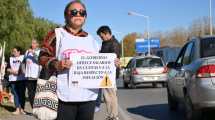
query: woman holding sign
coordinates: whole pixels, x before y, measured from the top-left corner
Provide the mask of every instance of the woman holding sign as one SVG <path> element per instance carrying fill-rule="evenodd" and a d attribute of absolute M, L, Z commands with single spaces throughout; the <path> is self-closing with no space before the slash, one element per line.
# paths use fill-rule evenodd
<path fill-rule="evenodd" d="M 82 29 L 82 25 L 83 26 L 87 17 L 87 13 L 85 5 L 83 3 L 76 1 L 68 3 L 64 10 L 64 14 L 66 25 L 61 28 L 57 28 L 53 31 L 48 34 L 43 43 L 43 48 L 41 51 L 39 59 L 40 64 L 47 69 L 52 73 L 56 72 L 58 73 L 57 78 L 57 94 L 59 99 L 58 110 L 57 120 L 93 120 L 94 116 L 95 103 L 98 93 L 98 89 L 77 88 L 72 86 L 73 83 L 68 81 L 70 75 L 68 70 L 71 68 L 72 64 L 70 56 L 78 54 L 98 53 L 99 51 L 97 43 L 93 37 Z M 57 58 L 54 56 L 58 56 Z"/>

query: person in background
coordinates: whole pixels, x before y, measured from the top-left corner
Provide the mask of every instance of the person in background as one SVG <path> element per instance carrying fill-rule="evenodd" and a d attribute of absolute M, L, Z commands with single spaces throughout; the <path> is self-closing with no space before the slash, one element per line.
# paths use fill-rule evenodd
<path fill-rule="evenodd" d="M 112 34 L 111 29 L 110 30 L 109 26 L 101 26 L 97 31 L 97 35 L 99 35 L 102 40 L 102 45 L 100 51 L 100 53 L 114 53 L 116 54 L 118 59 L 120 58 L 120 45 L 118 41 L 116 39 Z M 102 89 L 102 93 L 100 90 L 100 94 L 103 93 L 105 104 L 106 102 L 107 110 L 107 115 L 108 115 L 106 119 L 109 120 L 119 120 L 118 113 L 118 104 L 116 92 L 116 85 L 115 88 L 106 88 Z M 100 105 L 101 95 L 99 95 L 97 103 L 97 107 L 101 106 Z M 120 78 L 119 77 L 119 67 L 117 67 L 116 75 L 116 79 Z"/>
<path fill-rule="evenodd" d="M 28 96 L 30 103 L 30 104 L 33 109 L 33 104 L 36 90 L 37 82 L 37 80 L 39 76 L 40 70 L 40 66 L 38 64 L 38 59 L 40 51 L 39 45 L 36 39 L 33 39 L 31 43 L 31 47 L 26 51 L 25 56 L 24 63 L 25 61 L 25 76 L 27 79 L 26 83 L 26 87 L 28 92 Z"/>
<path fill-rule="evenodd" d="M 49 71 L 50 75 L 57 72 L 57 95 L 59 99 L 57 115 L 57 120 L 93 120 L 94 118 L 95 101 L 97 97 L 98 93 L 98 89 L 78 88 L 70 85 L 68 81 L 70 76 L 69 71 L 72 65 L 72 61 L 69 60 L 71 54 L 82 54 L 95 53 L 99 53 L 99 49 L 98 44 L 94 38 L 89 34 L 82 29 L 82 25 L 83 26 L 87 17 L 87 13 L 86 8 L 84 4 L 78 1 L 72 1 L 67 4 L 64 11 L 64 15 L 66 26 L 59 28 L 57 28 L 53 31 L 49 32 L 47 36 L 44 40 L 40 54 L 39 61 L 43 68 Z"/>
<path fill-rule="evenodd" d="M 16 109 L 16 111 L 12 113 L 16 115 L 21 114 L 25 114 L 24 110 L 25 102 L 25 78 L 24 74 L 19 72 L 20 66 L 24 58 L 24 55 L 21 54 L 22 49 L 18 46 L 15 46 L 12 50 L 12 55 L 9 59 L 8 65 L 6 70 L 9 74 L 9 81 L 12 93 L 14 96 L 14 101 Z"/>

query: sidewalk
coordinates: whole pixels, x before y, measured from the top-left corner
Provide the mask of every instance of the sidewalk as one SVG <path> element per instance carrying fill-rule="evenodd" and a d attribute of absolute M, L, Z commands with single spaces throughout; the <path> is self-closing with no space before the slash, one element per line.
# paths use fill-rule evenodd
<path fill-rule="evenodd" d="M 1 117 L 0 120 L 38 120 L 36 118 L 29 114 L 25 115 L 12 115 L 9 117 L 3 119 Z M 105 104 L 102 104 L 99 112 L 96 112 L 95 115 L 94 120 L 105 120 L 105 116 L 106 110 Z M 28 104 L 30 103 L 26 104 L 26 112 L 31 113 L 32 113 L 32 109 L 30 108 L 30 104 Z"/>

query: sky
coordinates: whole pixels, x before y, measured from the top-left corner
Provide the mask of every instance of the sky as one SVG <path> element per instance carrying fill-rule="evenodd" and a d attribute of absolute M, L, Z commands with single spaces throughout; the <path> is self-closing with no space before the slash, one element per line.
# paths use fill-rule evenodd
<path fill-rule="evenodd" d="M 177 27 L 187 27 L 191 24 L 193 20 L 206 16 L 209 16 L 209 0 L 81 0 L 86 6 L 88 15 L 87 20 L 84 26 L 84 30 L 88 32 L 93 35 L 97 39 L 99 39 L 96 34 L 96 30 L 102 25 L 107 25 L 111 28 L 113 33 L 120 42 L 126 34 L 134 32 L 142 33 L 147 30 L 146 23 L 146 18 L 139 16 L 134 16 L 128 15 L 128 12 L 131 11 L 147 16 L 149 16 L 149 33 L 160 31 L 164 32 L 173 29 Z M 46 19 L 50 20 L 56 23 L 64 25 L 64 14 L 63 16 L 64 9 L 67 3 L 72 0 L 29 0 L 30 5 L 33 11 L 34 16 L 38 17 L 42 17 Z M 215 0 L 212 0 L 212 7 L 213 25 L 215 22 Z"/>

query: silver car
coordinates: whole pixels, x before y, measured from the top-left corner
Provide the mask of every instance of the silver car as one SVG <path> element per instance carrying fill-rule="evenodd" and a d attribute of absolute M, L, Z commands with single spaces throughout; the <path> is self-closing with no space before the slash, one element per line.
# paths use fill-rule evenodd
<path fill-rule="evenodd" d="M 175 62 L 171 62 L 167 64 L 169 70 L 168 75 L 167 85 L 168 97 L 169 108 L 175 111 L 178 106 L 179 102 L 185 103 L 186 115 L 187 120 L 202 120 L 202 111 L 209 108 L 215 108 L 215 36 L 209 36 L 207 37 L 197 38 L 193 38 L 188 41 L 181 50 Z"/>
<path fill-rule="evenodd" d="M 124 83 L 124 87 L 126 88 L 130 87 L 131 88 L 136 88 L 137 83 L 138 84 L 147 83 L 152 83 L 155 88 L 157 85 L 157 83 L 162 83 L 164 87 L 166 85 L 167 75 L 167 70 L 165 65 L 161 58 L 156 56 L 137 56 L 139 57 L 135 57 L 130 60 L 124 71 L 123 77 Z"/>

